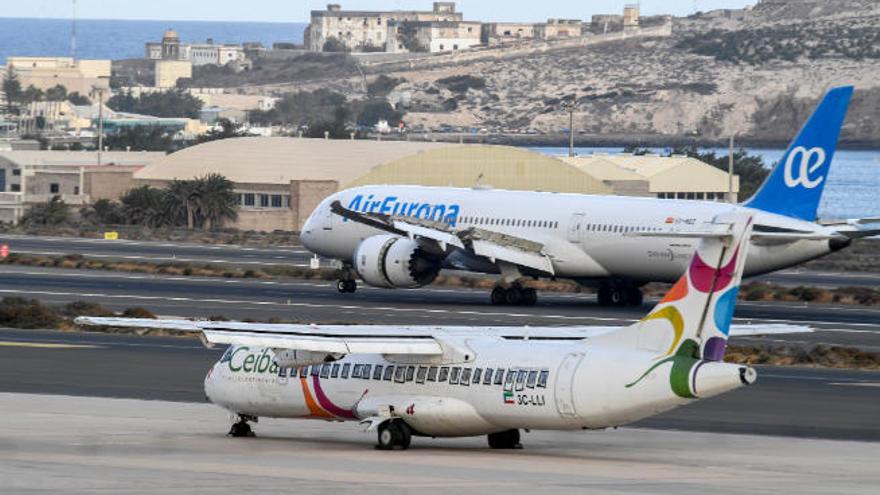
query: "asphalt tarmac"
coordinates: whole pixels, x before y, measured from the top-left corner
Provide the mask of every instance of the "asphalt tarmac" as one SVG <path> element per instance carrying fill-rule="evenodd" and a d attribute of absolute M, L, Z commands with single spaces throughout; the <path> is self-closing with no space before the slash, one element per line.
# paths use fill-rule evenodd
<path fill-rule="evenodd" d="M 187 402 L 204 402 L 202 383 L 207 370 L 220 356 L 222 349 L 206 350 L 197 340 L 185 338 L 0 329 L 0 392 L 160 400 Z M 696 403 L 640 422 L 636 426 L 661 429 L 870 441 L 880 441 L 880 373 L 855 371 L 778 367 L 759 367 L 757 384 L 718 397 Z"/>
<path fill-rule="evenodd" d="M 390 290 L 362 287 L 354 294 L 339 294 L 329 281 L 208 278 L 13 266 L 4 266 L 0 274 L 0 296 L 18 296 L 34 298 L 53 305 L 81 300 L 97 302 L 115 311 L 140 305 L 159 315 L 171 317 L 200 317 L 221 316 L 232 319 L 279 320 L 305 323 L 491 325 L 528 325 L 535 326 L 596 325 L 615 326 L 628 324 L 646 315 L 654 301 L 648 301 L 640 308 L 598 307 L 594 295 L 541 292 L 538 305 L 531 307 L 490 306 L 487 291 L 457 287 L 433 287 L 409 290 Z M 739 341 L 776 342 L 854 346 L 867 350 L 880 350 L 880 309 L 854 306 L 811 305 L 800 303 L 762 303 L 744 302 L 737 305 L 735 324 L 790 323 L 807 325 L 816 329 L 816 333 L 785 335 Z"/>
<path fill-rule="evenodd" d="M 582 432 L 533 431 L 523 435 L 524 450 L 494 451 L 487 448 L 485 437 L 442 439 L 415 438 L 409 451 L 374 451 L 375 433 L 365 433 L 357 424 L 319 421 L 262 419 L 257 426 L 257 438 L 225 438 L 228 423 L 224 411 L 207 404 L 0 393 L 0 406 L 8 427 L 0 429 L 0 493 L 147 494 L 377 493 L 462 494 L 466 493 L 691 494 L 874 494 L 880 479 L 876 466 L 880 457 L 876 443 L 626 428 L 610 431 Z"/>
<path fill-rule="evenodd" d="M 300 245 L 269 248 L 261 248 L 227 245 L 120 240 L 112 241 L 100 239 L 15 235 L 2 235 L 0 241 L 8 245 L 12 253 L 52 256 L 79 254 L 91 258 L 148 262 L 182 262 L 205 263 L 256 268 L 260 266 L 282 264 L 290 266 L 307 267 L 313 254 Z M 753 279 L 788 286 L 840 287 L 845 286 L 856 286 L 880 288 L 880 273 L 820 272 L 793 268 L 758 277 Z M 323 266 L 327 266 L 328 260 L 322 260 Z"/>

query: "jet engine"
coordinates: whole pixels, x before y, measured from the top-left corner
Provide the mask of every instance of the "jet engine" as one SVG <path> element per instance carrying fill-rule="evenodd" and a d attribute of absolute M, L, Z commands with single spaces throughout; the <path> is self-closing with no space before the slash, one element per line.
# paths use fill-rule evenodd
<path fill-rule="evenodd" d="M 344 354 L 321 352 L 298 350 L 284 350 L 276 349 L 274 352 L 274 361 L 280 368 L 298 368 L 335 361 L 344 357 Z"/>
<path fill-rule="evenodd" d="M 373 236 L 363 240 L 355 250 L 354 267 L 360 277 L 369 285 L 386 288 L 415 288 L 429 284 L 435 279 L 441 268 L 442 256 L 430 252 L 417 242 L 407 238 L 389 234 Z"/>

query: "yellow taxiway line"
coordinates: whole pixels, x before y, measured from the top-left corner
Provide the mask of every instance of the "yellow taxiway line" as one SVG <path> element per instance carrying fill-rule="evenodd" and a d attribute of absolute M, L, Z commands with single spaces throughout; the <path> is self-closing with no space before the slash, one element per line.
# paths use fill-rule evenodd
<path fill-rule="evenodd" d="M 38 342 L 9 341 L 0 341 L 0 347 L 20 347 L 33 348 L 56 349 L 74 349 L 97 348 L 101 347 L 96 345 L 76 344 L 44 343 Z"/>

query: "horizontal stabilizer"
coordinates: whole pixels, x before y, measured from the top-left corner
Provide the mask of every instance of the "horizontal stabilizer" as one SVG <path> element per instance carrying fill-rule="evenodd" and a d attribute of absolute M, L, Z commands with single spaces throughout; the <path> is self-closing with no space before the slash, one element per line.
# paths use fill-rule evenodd
<path fill-rule="evenodd" d="M 741 337 L 752 336 L 790 334 L 807 333 L 812 333 L 813 331 L 810 327 L 799 325 L 777 324 L 747 324 L 739 325 L 735 324 L 731 326 L 729 335 Z"/>

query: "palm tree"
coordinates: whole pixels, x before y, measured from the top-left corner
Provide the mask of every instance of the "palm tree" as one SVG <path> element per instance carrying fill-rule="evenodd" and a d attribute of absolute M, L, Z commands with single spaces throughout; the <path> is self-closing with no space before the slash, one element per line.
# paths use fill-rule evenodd
<path fill-rule="evenodd" d="M 122 198 L 123 210 L 127 222 L 133 224 L 154 227 L 171 224 L 166 214 L 166 191 L 145 185 L 140 187 L 129 190 Z"/>
<path fill-rule="evenodd" d="M 199 222 L 200 224 L 199 212 L 202 200 L 203 181 L 199 180 L 180 180 L 176 179 L 170 183 L 167 190 L 166 207 L 166 212 L 171 224 L 178 224 L 181 217 L 189 230 L 194 229 Z"/>
<path fill-rule="evenodd" d="M 200 213 L 203 229 L 207 230 L 222 226 L 226 221 L 237 219 L 238 196 L 234 191 L 234 183 L 220 174 L 212 173 L 196 180 L 201 184 Z"/>

